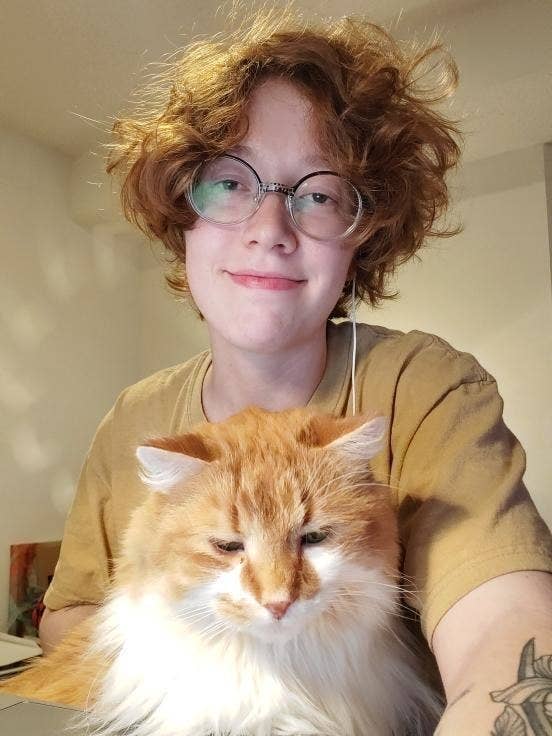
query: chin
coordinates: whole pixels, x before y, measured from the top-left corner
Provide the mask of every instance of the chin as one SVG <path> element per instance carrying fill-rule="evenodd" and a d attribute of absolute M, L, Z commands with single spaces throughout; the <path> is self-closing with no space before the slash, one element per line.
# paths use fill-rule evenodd
<path fill-rule="evenodd" d="M 246 321 L 236 318 L 231 330 L 228 330 L 228 325 L 225 330 L 217 330 L 218 334 L 222 337 L 223 342 L 235 349 L 258 354 L 271 354 L 279 352 L 285 349 L 290 339 L 290 330 L 284 328 L 283 330 L 268 329 L 262 329 L 257 325 L 252 330 L 250 322 L 249 330 L 246 325 Z"/>
<path fill-rule="evenodd" d="M 288 314 L 271 315 L 267 320 L 267 315 L 251 314 L 237 315 L 229 329 L 228 320 L 221 330 L 216 330 L 223 340 L 233 346 L 242 350 L 260 354 L 274 354 L 306 343 L 312 340 L 314 335 L 321 329 L 325 330 L 326 318 L 322 318 L 318 321 L 298 324 L 299 310 L 293 310 Z"/>
<path fill-rule="evenodd" d="M 295 623 L 291 623 L 281 620 L 282 621 L 258 622 L 250 626 L 247 632 L 253 638 L 265 644 L 283 644 L 297 637 L 303 631 L 304 627 Z"/>
<path fill-rule="evenodd" d="M 261 642 L 271 644 L 283 644 L 299 637 L 303 634 L 307 634 L 309 629 L 324 617 L 324 608 L 321 603 L 312 601 L 296 601 L 290 608 L 289 613 L 279 620 L 275 620 L 271 617 L 263 617 L 253 620 L 247 630 L 248 634 Z"/>

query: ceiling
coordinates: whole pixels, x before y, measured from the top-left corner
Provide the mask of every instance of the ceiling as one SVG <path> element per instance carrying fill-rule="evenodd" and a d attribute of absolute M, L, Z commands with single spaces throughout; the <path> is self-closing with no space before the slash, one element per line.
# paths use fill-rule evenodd
<path fill-rule="evenodd" d="M 192 37 L 223 28 L 228 16 L 216 0 L 39 0 L 0 0 L 0 124 L 24 133 L 74 158 L 96 148 L 116 114 L 129 107 L 133 91 L 155 70 L 155 63 L 187 42 Z M 461 87 L 450 107 L 450 114 L 461 118 L 468 134 L 465 159 L 475 160 L 552 140 L 552 2 L 548 0 L 345 0 L 306 0 L 296 3 L 308 13 L 315 9 L 322 14 L 362 13 L 387 26 L 399 37 L 425 38 L 437 31 L 450 47 L 461 71 Z"/>

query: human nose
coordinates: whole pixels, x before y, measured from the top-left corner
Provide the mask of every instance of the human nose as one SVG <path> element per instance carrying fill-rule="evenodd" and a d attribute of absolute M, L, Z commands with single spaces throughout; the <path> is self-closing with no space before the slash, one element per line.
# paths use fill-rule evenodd
<path fill-rule="evenodd" d="M 246 222 L 243 234 L 246 244 L 250 246 L 259 245 L 269 248 L 276 248 L 285 252 L 292 252 L 298 247 L 297 232 L 294 227 L 287 209 L 285 196 L 276 192 L 268 192 L 264 196 L 259 208 Z"/>

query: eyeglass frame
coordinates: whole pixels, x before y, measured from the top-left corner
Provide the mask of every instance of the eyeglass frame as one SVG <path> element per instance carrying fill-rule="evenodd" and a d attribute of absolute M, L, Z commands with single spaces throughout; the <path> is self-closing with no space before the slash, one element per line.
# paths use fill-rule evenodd
<path fill-rule="evenodd" d="M 294 185 L 290 187 L 277 182 L 263 182 L 254 168 L 246 161 L 232 154 L 221 154 L 210 161 L 206 160 L 198 166 L 190 183 L 186 190 L 186 198 L 193 211 L 203 220 L 223 227 L 237 225 L 251 218 L 259 209 L 267 193 L 273 192 L 285 195 L 286 199 L 286 208 L 293 224 L 297 229 L 309 238 L 323 242 L 333 240 L 343 240 L 353 233 L 358 225 L 365 207 L 364 198 L 354 184 L 348 179 L 336 172 L 327 170 L 315 171 L 305 175 Z M 220 158 L 229 158 L 237 161 L 249 169 L 256 179 L 258 186 L 257 202 L 253 211 L 242 219 L 229 223 L 222 223 L 206 216 L 199 211 L 192 198 L 192 187 L 203 166 Z M 358 210 L 354 221 L 342 235 L 324 238 L 314 236 L 305 231 L 296 221 L 293 214 L 292 201 L 296 191 L 304 181 L 318 175 L 329 175 L 338 176 L 352 187 L 357 196 L 358 202 Z"/>

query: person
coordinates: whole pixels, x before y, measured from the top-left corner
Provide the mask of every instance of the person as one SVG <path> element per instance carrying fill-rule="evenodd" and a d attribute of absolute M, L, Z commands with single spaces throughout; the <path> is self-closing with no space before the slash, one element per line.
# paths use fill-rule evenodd
<path fill-rule="evenodd" d="M 48 648 L 92 613 L 105 594 L 128 516 L 144 496 L 133 451 L 148 436 L 182 433 L 200 421 L 220 421 L 251 404 L 275 411 L 301 405 L 340 415 L 373 410 L 391 418 L 388 445 L 378 458 L 378 472 L 388 479 L 397 508 L 404 551 L 403 572 L 413 588 L 407 600 L 419 614 L 421 630 L 435 657 L 448 702 L 438 734 L 488 734 L 508 710 L 489 695 L 523 677 L 518 661 L 525 643 L 534 639 L 536 655 L 551 655 L 552 541 L 523 484 L 524 452 L 502 421 L 502 403 L 494 380 L 471 355 L 459 352 L 439 337 L 415 331 L 407 333 L 361 324 L 354 336 L 346 314 L 357 298 L 374 305 L 388 297 L 388 276 L 419 249 L 428 236 L 449 236 L 459 230 L 436 227 L 449 202 L 445 174 L 458 163 L 460 131 L 434 107 L 457 85 L 457 67 L 438 43 L 424 48 L 398 43 L 385 30 L 362 19 L 344 19 L 326 24 L 306 23 L 289 12 L 282 21 L 269 11 L 224 40 L 195 41 L 156 83 L 168 93 L 136 118 L 117 121 L 107 170 L 122 177 L 122 203 L 128 218 L 167 247 L 168 282 L 176 293 L 186 295 L 207 327 L 211 348 L 185 363 L 165 369 L 124 390 L 100 425 L 87 456 L 64 533 L 60 558 L 47 598 L 39 637 Z M 433 89 L 424 88 L 422 70 L 437 57 L 442 76 Z M 528 711 L 525 718 L 547 718 L 543 711 Z M 356 392 L 350 386 L 353 357 Z"/>

